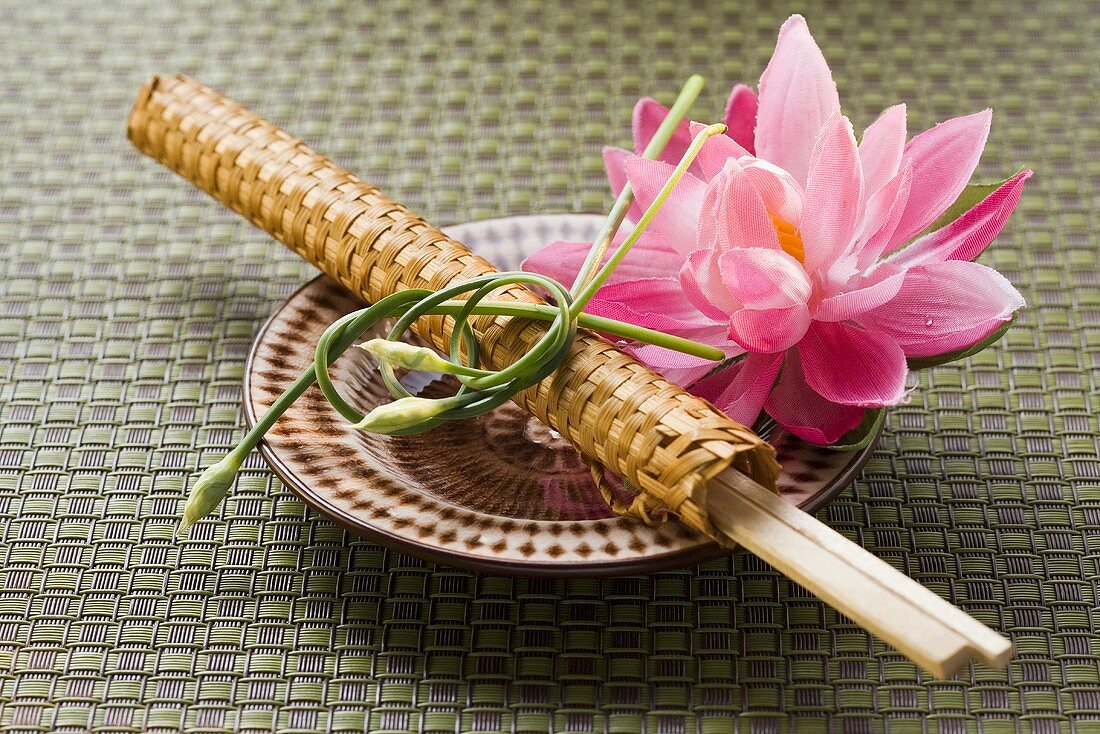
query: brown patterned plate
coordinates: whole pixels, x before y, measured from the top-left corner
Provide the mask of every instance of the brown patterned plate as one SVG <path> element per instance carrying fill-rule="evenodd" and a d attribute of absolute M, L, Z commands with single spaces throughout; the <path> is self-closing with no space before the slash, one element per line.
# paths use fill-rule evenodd
<path fill-rule="evenodd" d="M 261 454 L 284 482 L 314 508 L 342 525 L 384 545 L 430 560 L 473 570 L 525 575 L 586 576 L 645 573 L 693 564 L 721 556 L 727 551 L 674 521 L 654 528 L 610 512 L 572 448 L 551 430 L 510 403 L 485 416 L 442 426 L 423 436 L 387 438 L 354 430 L 313 387 L 287 412 L 261 445 Z M 363 304 L 336 283 L 322 275 L 291 296 L 263 327 L 252 348 L 244 384 L 244 416 L 250 426 L 312 360 L 315 342 L 330 323 Z M 448 232 L 503 268 L 515 268 L 526 253 L 553 240 L 592 239 L 603 217 L 587 215 L 540 215 L 483 221 L 449 228 Z M 866 463 L 872 450 L 843 454 L 808 445 L 779 430 L 772 438 L 784 470 L 779 485 L 788 500 L 810 511 L 842 491 Z M 343 395 L 364 412 L 388 398 L 369 355 L 353 348 L 332 367 L 333 379 Z M 408 389 L 431 397 L 454 390 L 446 379 L 422 379 Z"/>

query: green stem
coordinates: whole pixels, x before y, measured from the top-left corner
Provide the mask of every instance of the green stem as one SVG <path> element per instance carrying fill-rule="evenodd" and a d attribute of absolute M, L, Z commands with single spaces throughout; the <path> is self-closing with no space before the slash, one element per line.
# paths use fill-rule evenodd
<path fill-rule="evenodd" d="M 598 234 L 594 239 L 593 244 L 570 290 L 575 297 L 589 280 L 604 257 L 615 235 L 619 230 L 634 199 L 632 188 L 628 182 L 622 189 Z M 673 105 L 643 152 L 641 156 L 652 160 L 658 158 L 668 143 L 680 123 L 696 100 L 704 85 L 704 78 L 697 74 L 687 80 Z"/>
<path fill-rule="evenodd" d="M 628 253 L 631 248 L 638 240 L 655 217 L 676 186 L 699 153 L 706 140 L 715 135 L 723 133 L 728 129 L 723 123 L 709 126 L 696 135 L 687 151 L 675 168 L 669 179 L 639 221 L 631 233 L 603 267 L 590 279 L 585 287 L 575 294 L 574 301 L 571 307 L 578 313 L 582 310 Z"/>
<path fill-rule="evenodd" d="M 589 314 L 581 313 L 578 318 L 579 324 L 589 329 L 627 339 L 664 347 L 709 360 L 724 360 L 724 354 L 714 347 L 631 324 Z M 258 445 L 264 434 L 273 427 L 278 418 L 317 380 L 315 368 L 311 364 L 271 406 L 247 433 L 232 452 L 243 457 Z M 473 309 L 473 315 L 494 315 L 523 317 L 541 321 L 551 321 L 560 314 L 556 307 L 543 304 L 532 304 L 492 301 L 481 303 Z M 350 347 L 359 335 L 350 330 L 335 337 L 325 350 L 330 355 L 329 364 Z M 432 314 L 456 316 L 465 305 L 465 301 L 448 301 L 433 307 Z"/>
<path fill-rule="evenodd" d="M 577 316 L 579 325 L 590 330 L 634 341 L 651 344 L 705 359 L 717 361 L 726 358 L 722 351 L 709 345 L 632 324 L 581 312 Z M 552 321 L 559 313 L 556 307 L 544 304 L 533 304 L 513 302 L 484 301 L 472 310 L 473 315 L 517 316 L 542 321 Z M 434 307 L 433 313 L 453 316 L 459 312 L 465 302 L 459 301 L 448 301 Z"/>
<path fill-rule="evenodd" d="M 278 397 L 267 411 L 256 422 L 231 453 L 239 454 L 242 458 L 258 445 L 263 436 L 272 428 L 278 419 L 303 393 L 317 381 L 316 367 L 314 363 L 302 372 L 289 388 Z M 354 343 L 359 334 L 353 331 L 344 330 L 334 337 L 331 344 L 326 350 L 328 357 L 328 364 L 331 364 Z"/>

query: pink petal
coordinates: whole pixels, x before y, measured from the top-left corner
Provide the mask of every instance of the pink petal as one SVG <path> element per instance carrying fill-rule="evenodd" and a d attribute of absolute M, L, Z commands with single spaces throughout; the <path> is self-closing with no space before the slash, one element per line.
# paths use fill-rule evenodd
<path fill-rule="evenodd" d="M 734 299 L 749 308 L 761 309 L 782 308 L 798 304 L 805 304 L 811 294 L 812 286 L 800 263 L 784 251 L 760 248 L 737 248 L 722 253 L 719 257 L 719 269 L 724 285 Z"/>
<path fill-rule="evenodd" d="M 614 196 L 618 197 L 627 182 L 625 167 L 626 161 L 636 156 L 631 152 L 620 148 L 606 147 L 603 150 L 603 158 L 611 190 Z M 644 211 L 635 198 L 628 212 L 627 218 L 632 222 L 638 222 Z"/>
<path fill-rule="evenodd" d="M 757 94 L 747 86 L 742 84 L 737 84 L 733 88 L 727 102 L 724 121 L 728 128 L 727 135 L 751 154 L 755 156 L 754 137 L 754 129 L 756 125 L 759 100 Z"/>
<path fill-rule="evenodd" d="M 874 194 L 898 173 L 906 141 L 906 106 L 902 103 L 886 109 L 876 121 L 866 128 L 859 145 L 859 152 L 865 183 L 865 189 L 868 195 Z"/>
<path fill-rule="evenodd" d="M 682 386 L 688 385 L 702 377 L 715 367 L 715 362 L 654 345 L 646 344 L 634 344 L 624 349 L 640 361 L 671 380 Z M 744 350 L 726 339 L 723 330 L 717 327 L 709 327 L 684 332 L 681 336 L 712 345 L 722 350 L 728 359 L 742 354 Z"/>
<path fill-rule="evenodd" d="M 942 334 L 937 337 L 931 336 L 923 340 L 918 344 L 903 344 L 907 358 L 936 357 L 969 349 L 985 339 L 1004 325 L 1007 319 L 992 319 L 974 327 L 954 332 Z"/>
<path fill-rule="evenodd" d="M 707 190 L 707 184 L 687 172 L 675 186 L 649 226 L 658 233 L 675 249 L 685 255 L 696 249 L 696 235 L 701 209 Z M 625 167 L 627 178 L 634 190 L 636 201 L 643 211 L 652 204 L 673 173 L 674 167 L 667 163 L 635 157 L 626 161 Z"/>
<path fill-rule="evenodd" d="M 614 195 L 618 196 L 627 182 L 625 170 L 625 161 L 634 155 L 630 151 L 623 149 L 609 146 L 603 148 L 602 154 L 611 190 Z"/>
<path fill-rule="evenodd" d="M 682 266 L 679 274 L 681 287 L 689 301 L 701 312 L 710 318 L 719 321 L 727 320 L 729 314 L 740 308 L 740 304 L 732 298 L 722 282 L 718 264 L 719 252 L 709 249 L 701 249 L 692 252 Z"/>
<path fill-rule="evenodd" d="M 636 343 L 622 347 L 627 353 L 676 384 L 686 387 L 694 383 L 712 371 L 716 367 L 716 362 L 651 344 Z M 743 349 L 727 339 L 722 328 L 717 326 L 686 330 L 681 336 L 717 347 L 725 354 L 725 358 L 734 358 L 744 353 Z"/>
<path fill-rule="evenodd" d="M 859 276 L 859 271 L 857 265 L 857 253 L 853 250 L 849 250 L 834 262 L 823 275 L 819 275 L 816 279 L 820 286 L 823 295 L 833 295 L 848 289 L 851 282 Z"/>
<path fill-rule="evenodd" d="M 888 261 L 902 268 L 948 260 L 974 260 L 1000 232 L 1018 203 L 1025 182 L 1033 173 L 1025 169 L 1003 184 L 955 221 L 915 241 L 890 257 Z"/>
<path fill-rule="evenodd" d="M 888 244 L 905 210 L 912 184 L 912 165 L 908 164 L 897 175 L 870 197 L 867 203 L 857 249 L 857 271 L 865 270 L 877 261 Z"/>
<path fill-rule="evenodd" d="M 970 179 L 983 151 L 991 123 L 991 111 L 987 109 L 981 112 L 943 122 L 913 138 L 905 148 L 901 165 L 913 163 L 913 182 L 906 209 L 890 242 L 890 249 L 903 243 L 926 228 L 953 203 Z"/>
<path fill-rule="evenodd" d="M 753 159 L 749 161 L 739 161 L 743 166 L 744 173 L 756 188 L 769 213 L 795 226 L 801 221 L 803 206 L 803 193 L 802 188 L 789 173 L 773 164 L 761 159 Z"/>
<path fill-rule="evenodd" d="M 846 117 L 836 115 L 827 122 L 813 148 L 805 193 L 800 231 L 805 249 L 805 266 L 808 273 L 825 272 L 845 251 L 852 242 L 857 226 L 862 219 L 863 199 L 863 182 L 860 161 L 851 124 Z"/>
<path fill-rule="evenodd" d="M 752 426 L 756 421 L 766 399 L 771 391 L 783 360 L 783 354 L 749 354 L 741 361 L 689 387 L 691 392 L 711 402 L 733 420 L 746 426 Z"/>
<path fill-rule="evenodd" d="M 669 112 L 669 109 L 652 98 L 642 98 L 634 107 L 632 123 L 635 152 L 640 157 Z M 690 146 L 691 138 L 687 120 L 681 120 L 658 160 L 676 165 Z"/>
<path fill-rule="evenodd" d="M 864 328 L 887 336 L 898 344 L 908 357 L 932 356 L 967 348 L 1009 319 L 1013 313 L 1024 305 L 1024 300 L 1007 279 L 996 271 L 980 264 L 958 259 L 918 266 L 908 271 L 901 289 L 891 301 L 860 316 L 857 320 Z"/>
<path fill-rule="evenodd" d="M 736 160 L 746 156 L 751 156 L 749 152 L 727 135 L 715 135 L 706 140 L 702 147 L 698 156 L 689 171 L 694 170 L 696 165 L 703 180 L 709 181 L 719 174 L 730 157 Z M 707 125 L 693 121 L 690 125 L 691 136 L 697 136 Z"/>
<path fill-rule="evenodd" d="M 876 268 L 873 275 L 865 279 L 854 288 L 846 292 L 831 296 L 822 300 L 814 313 L 814 320 L 829 322 L 842 321 L 852 319 L 867 311 L 887 303 L 896 296 L 905 279 L 905 273 L 897 268 L 893 268 L 884 264 Z"/>
<path fill-rule="evenodd" d="M 637 280 L 629 280 L 602 287 L 584 310 L 589 313 L 619 320 L 672 334 L 681 335 L 686 331 L 714 326 L 716 322 L 700 313 L 686 297 L 676 278 L 646 278 Z"/>
<path fill-rule="evenodd" d="M 863 329 L 841 322 L 825 322 L 815 321 L 798 346 L 808 384 L 814 391 L 831 402 L 868 407 L 879 407 L 896 404 L 904 397 L 907 368 L 904 353 L 895 340 L 884 333 Z"/>
<path fill-rule="evenodd" d="M 755 149 L 758 156 L 788 170 L 800 184 L 806 181 L 811 153 L 815 140 L 826 121 L 840 109 L 838 93 L 827 63 L 810 33 L 804 18 L 794 14 L 782 25 L 774 53 L 760 80 L 759 106 L 755 131 Z"/>
<path fill-rule="evenodd" d="M 806 441 L 823 445 L 835 443 L 846 433 L 861 423 L 865 408 L 834 403 L 825 399 L 811 389 L 806 381 L 798 351 L 790 350 L 786 354 L 781 374 L 765 403 L 765 409 L 783 428 Z"/>
<path fill-rule="evenodd" d="M 785 351 L 799 342 L 807 332 L 812 320 L 809 310 L 805 304 L 799 303 L 787 307 L 764 309 L 742 309 L 736 312 L 730 317 L 729 328 L 729 338 L 740 346 L 752 352 L 769 353 L 776 353 Z"/>
<path fill-rule="evenodd" d="M 668 359 L 674 359 L 675 352 L 658 348 L 651 345 L 637 345 L 623 348 L 626 352 L 664 377 L 671 382 L 682 387 L 687 388 L 711 372 L 715 367 L 715 362 L 707 362 L 696 365 L 684 367 L 663 367 L 653 363 L 650 359 L 658 361 L 665 359 L 665 355 L 658 355 L 648 350 L 653 349 L 668 353 Z"/>
<path fill-rule="evenodd" d="M 668 246 L 658 234 L 646 231 L 610 276 L 608 284 L 632 279 L 675 276 L 684 262 L 684 257 Z M 550 277 L 567 286 L 571 286 L 592 247 L 593 243 L 565 242 L 556 242 L 539 249 L 526 258 L 521 265 L 522 270 L 539 273 Z M 605 263 L 625 237 L 621 232 L 615 239 L 614 245 L 603 259 Z"/>
<path fill-rule="evenodd" d="M 736 247 L 765 247 L 779 250 L 780 246 L 775 227 L 758 189 L 736 160 L 729 159 L 720 174 L 709 183 L 698 218 L 697 247 L 715 248 L 721 251 Z"/>

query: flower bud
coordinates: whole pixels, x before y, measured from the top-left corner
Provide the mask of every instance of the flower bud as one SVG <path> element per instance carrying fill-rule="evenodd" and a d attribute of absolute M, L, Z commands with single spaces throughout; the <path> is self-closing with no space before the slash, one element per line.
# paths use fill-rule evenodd
<path fill-rule="evenodd" d="M 356 428 L 382 434 L 389 434 L 414 427 L 437 416 L 452 407 L 449 401 L 414 397 L 403 397 L 392 402 L 378 406 L 365 416 L 359 423 L 355 424 Z"/>
<path fill-rule="evenodd" d="M 239 456 L 236 452 L 232 452 L 221 460 L 206 469 L 195 483 L 190 493 L 184 509 L 183 517 L 179 526 L 179 532 L 185 532 L 196 522 L 214 510 L 229 492 L 235 477 L 243 463 L 243 456 Z"/>
<path fill-rule="evenodd" d="M 404 342 L 375 338 L 357 346 L 367 352 L 393 364 L 414 370 L 450 373 L 454 370 L 452 363 L 442 357 L 433 350 L 427 347 L 418 347 Z"/>

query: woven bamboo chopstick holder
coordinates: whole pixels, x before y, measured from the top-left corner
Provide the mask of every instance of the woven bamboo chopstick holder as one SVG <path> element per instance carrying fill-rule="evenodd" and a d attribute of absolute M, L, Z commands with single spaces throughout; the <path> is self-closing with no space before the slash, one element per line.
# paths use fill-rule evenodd
<path fill-rule="evenodd" d="M 439 288 L 495 270 L 492 265 L 397 203 L 246 108 L 203 85 L 184 77 L 155 77 L 142 87 L 128 122 L 128 134 L 134 145 L 268 232 L 350 290 L 370 302 L 409 287 Z M 517 403 L 567 438 L 588 461 L 598 461 L 643 491 L 646 503 L 635 503 L 630 511 L 641 515 L 664 506 L 682 521 L 716 539 L 722 539 L 707 517 L 706 482 L 730 466 L 773 491 L 779 470 L 772 448 L 747 428 L 730 420 L 708 403 L 681 390 L 596 335 L 580 333 L 568 357 L 554 375 L 515 397 Z M 528 350 L 543 330 L 527 319 L 482 316 L 474 321 L 488 364 L 502 369 Z M 451 320 L 443 317 L 428 317 L 416 323 L 417 333 L 441 350 L 449 344 Z M 524 287 L 513 286 L 495 296 L 502 300 L 538 302 L 540 297 Z"/>
<path fill-rule="evenodd" d="M 516 397 L 517 402 L 572 441 L 599 477 L 605 465 L 643 489 L 632 504 L 608 497 L 615 510 L 655 521 L 655 510 L 668 507 L 685 523 L 724 543 L 737 542 L 773 564 L 936 675 L 951 676 L 975 657 L 1001 668 L 1012 654 L 1010 642 L 774 494 L 778 467 L 772 449 L 749 430 L 731 421 L 704 401 L 692 397 L 593 335 L 581 334 L 566 361 L 552 377 Z M 134 144 L 269 232 L 369 302 L 407 287 L 437 287 L 493 271 L 492 266 L 380 193 L 241 106 L 192 81 L 182 78 L 155 78 L 143 88 L 130 118 L 129 133 Z M 540 327 L 522 319 L 485 317 L 474 322 L 490 364 L 498 368 L 511 363 L 541 335 Z M 433 316 L 417 323 L 418 332 L 442 350 L 447 344 L 449 320 Z M 513 286 L 499 297 L 537 302 L 530 290 Z"/>

